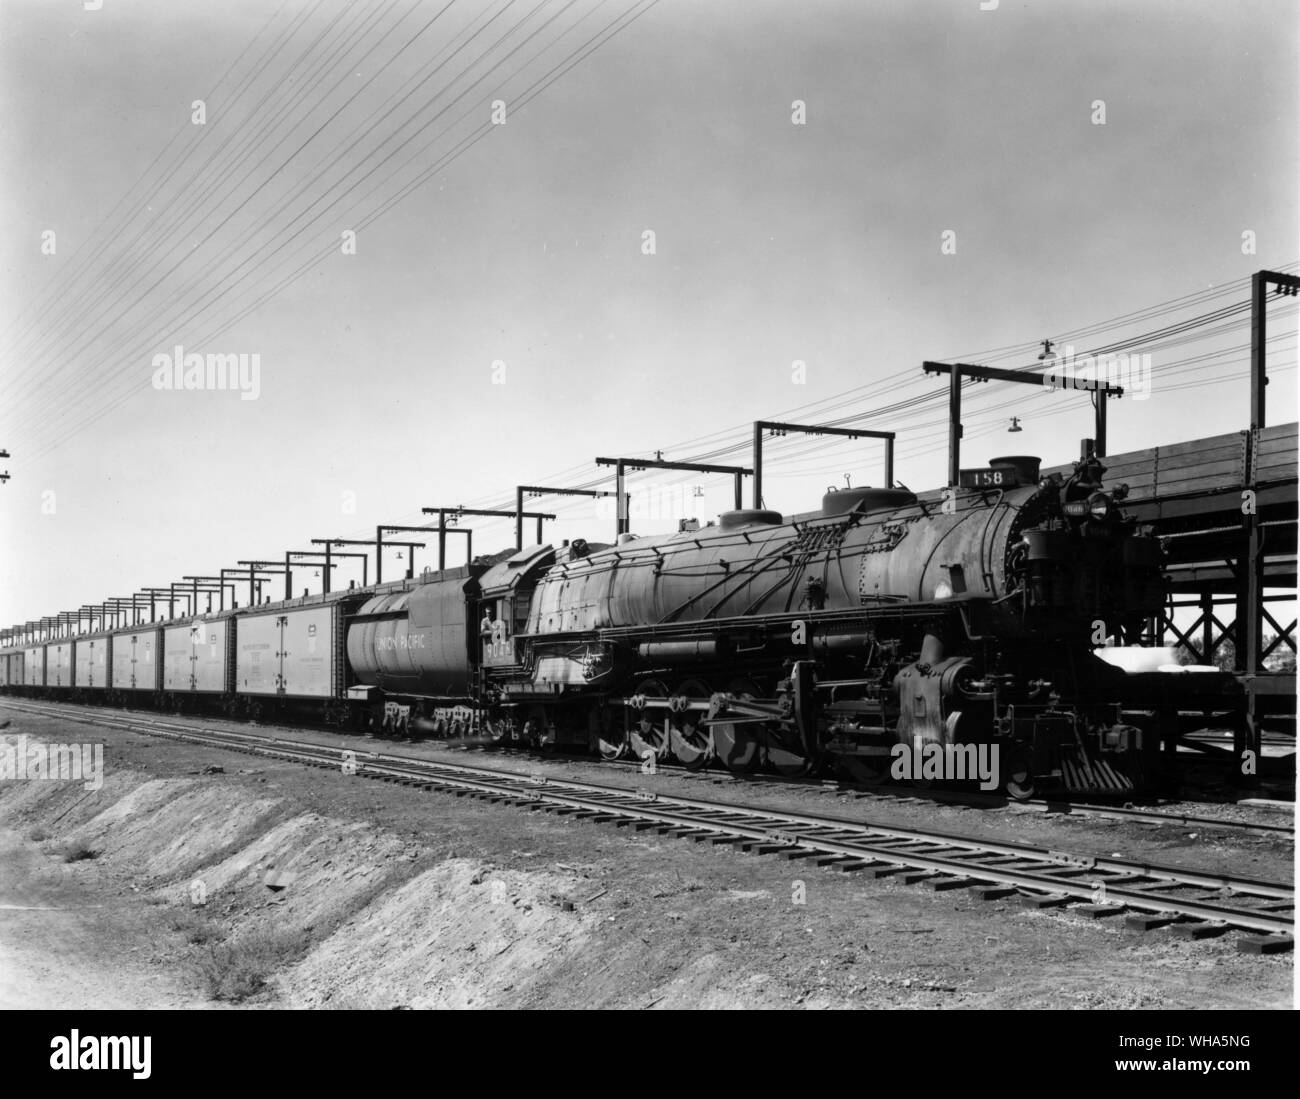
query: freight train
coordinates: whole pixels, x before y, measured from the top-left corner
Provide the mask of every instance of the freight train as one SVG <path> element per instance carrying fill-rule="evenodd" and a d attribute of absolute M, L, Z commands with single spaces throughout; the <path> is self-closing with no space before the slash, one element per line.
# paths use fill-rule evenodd
<path fill-rule="evenodd" d="M 996 459 L 974 484 L 917 495 L 900 487 L 828 491 L 819 510 L 789 517 L 763 509 L 736 510 L 663 536 L 620 535 L 614 544 L 575 541 L 510 550 L 390 583 L 70 637 L 11 640 L 0 653 L 0 683 L 6 691 L 163 709 L 209 708 L 253 719 L 306 718 L 391 736 L 469 737 L 545 749 L 589 750 L 604 757 L 753 771 L 838 773 L 862 780 L 905 777 L 919 783 L 966 778 L 959 766 L 982 752 L 997 763 L 993 782 L 1016 798 L 1043 788 L 1119 794 L 1144 785 L 1159 754 L 1141 694 L 1097 649 L 1137 640 L 1165 601 L 1161 545 L 1122 513 L 1126 486 L 1106 487 L 1102 462 L 1093 456 L 1044 477 L 1035 458 Z"/>

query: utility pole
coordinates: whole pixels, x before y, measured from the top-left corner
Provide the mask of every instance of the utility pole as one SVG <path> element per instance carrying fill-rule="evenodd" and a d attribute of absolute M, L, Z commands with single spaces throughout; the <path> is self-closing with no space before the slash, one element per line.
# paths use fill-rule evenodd
<path fill-rule="evenodd" d="M 1266 342 L 1266 312 L 1267 290 L 1270 285 L 1274 286 L 1280 295 L 1295 296 L 1300 293 L 1300 277 L 1262 269 L 1252 276 L 1251 347 L 1251 373 L 1250 422 L 1252 431 L 1262 430 L 1266 425 L 1266 387 L 1268 383 L 1265 364 Z"/>
<path fill-rule="evenodd" d="M 368 553 L 342 552 L 335 548 L 347 545 L 360 545 L 369 547 L 374 544 L 368 540 L 328 539 L 310 539 L 312 545 L 325 545 L 324 555 L 327 566 L 332 567 L 332 561 L 333 557 L 350 558 L 360 558 L 362 562 L 362 587 L 368 587 L 368 567 L 369 557 Z M 332 578 L 327 567 L 325 579 L 326 584 L 325 591 L 329 591 L 329 583 Z"/>
<path fill-rule="evenodd" d="M 588 490 L 529 485 L 516 485 L 515 526 L 517 551 L 523 549 L 523 524 L 525 518 L 532 516 L 537 518 L 537 542 L 540 546 L 543 539 L 543 519 L 555 517 L 535 513 L 525 513 L 523 501 L 526 495 L 534 498 L 546 495 L 558 495 L 597 498 L 603 498 L 613 496 L 612 492 L 605 490 Z"/>
<path fill-rule="evenodd" d="M 260 600 L 261 585 L 264 577 L 281 575 L 284 571 L 277 562 L 238 560 L 237 565 L 246 566 L 249 584 L 249 606 L 256 605 Z"/>
<path fill-rule="evenodd" d="M 831 435 L 849 438 L 874 438 L 885 440 L 885 457 L 884 488 L 892 488 L 894 481 L 894 455 L 895 433 L 862 429 L 852 429 L 817 425 L 797 424 L 769 421 L 755 421 L 753 431 L 753 508 L 762 508 L 762 449 L 763 433 L 766 431 L 775 436 L 783 436 L 791 432 L 808 435 Z"/>
<path fill-rule="evenodd" d="M 461 505 L 454 508 L 442 507 L 425 507 L 421 509 L 423 514 L 438 515 L 439 553 L 439 570 L 445 569 L 445 537 L 447 533 L 466 528 L 448 527 L 448 519 L 453 523 L 465 516 L 513 518 L 516 523 L 516 536 L 517 548 L 521 548 L 521 525 L 524 518 L 534 518 L 537 522 L 538 542 L 542 540 L 542 523 L 546 520 L 553 520 L 557 517 L 552 513 L 525 512 L 518 506 L 513 510 L 465 508 Z M 467 561 L 472 560 L 472 555 L 467 552 Z M 517 492 L 517 506 L 519 501 Z"/>
<path fill-rule="evenodd" d="M 290 559 L 296 557 L 326 558 L 323 565 L 319 560 L 313 565 L 306 566 L 323 570 L 322 594 L 328 594 L 330 590 L 330 580 L 329 571 L 339 566 L 332 562 L 329 547 L 324 551 L 286 551 L 285 564 L 287 570 L 290 566 Z"/>
<path fill-rule="evenodd" d="M 618 505 L 617 534 L 629 533 L 628 502 L 625 491 L 625 480 L 627 472 L 636 472 L 650 468 L 726 474 L 732 475 L 734 479 L 734 508 L 739 511 L 743 506 L 742 478 L 753 473 L 752 469 L 734 466 L 623 457 L 616 458 L 598 457 L 594 460 L 598 466 L 614 466 L 616 471 L 616 486 L 615 491 Z"/>
<path fill-rule="evenodd" d="M 429 528 L 413 526 L 384 524 L 377 526 L 375 543 L 376 553 L 376 584 L 382 583 L 382 550 L 385 543 L 383 539 L 384 532 L 412 532 L 429 533 Z M 425 548 L 425 542 L 395 542 L 389 541 L 387 545 L 399 547 L 406 547 L 408 552 L 408 567 L 407 574 L 408 578 L 413 577 L 414 548 Z"/>
<path fill-rule="evenodd" d="M 1242 547 L 1238 565 L 1238 581 L 1236 597 L 1236 633 L 1235 672 L 1246 676 L 1246 728 L 1234 736 L 1234 750 L 1239 757 L 1248 748 L 1258 757 L 1262 749 L 1256 676 L 1265 673 L 1263 635 L 1265 612 L 1266 562 L 1264 533 L 1256 505 L 1242 513 Z M 1250 427 L 1247 437 L 1247 477 L 1243 487 L 1254 496 L 1258 487 L 1256 479 L 1260 434 L 1267 425 L 1266 412 L 1267 294 L 1269 286 L 1274 286 L 1278 295 L 1297 296 L 1300 292 L 1300 277 L 1262 269 L 1252 276 L 1250 403 Z"/>
<path fill-rule="evenodd" d="M 205 586 L 198 589 L 210 593 L 214 591 L 219 592 L 219 609 L 225 611 L 225 591 L 228 586 L 231 590 L 233 599 L 234 584 L 226 579 L 225 572 L 230 570 L 223 570 L 220 576 L 195 576 L 185 575 L 183 579 L 200 582 L 205 585 L 215 584 L 215 587 Z"/>
<path fill-rule="evenodd" d="M 1123 395 L 1123 388 L 1091 378 L 1070 378 L 1062 382 L 1050 375 L 1021 370 L 1010 370 L 971 364 L 949 364 L 927 361 L 922 364 L 924 374 L 949 375 L 949 486 L 956 487 L 960 482 L 960 442 L 963 432 L 961 421 L 961 383 L 965 378 L 985 382 L 992 380 L 1034 385 L 1077 389 L 1095 392 L 1095 435 L 1091 452 L 1098 457 L 1104 457 L 1106 452 L 1106 399 Z"/>

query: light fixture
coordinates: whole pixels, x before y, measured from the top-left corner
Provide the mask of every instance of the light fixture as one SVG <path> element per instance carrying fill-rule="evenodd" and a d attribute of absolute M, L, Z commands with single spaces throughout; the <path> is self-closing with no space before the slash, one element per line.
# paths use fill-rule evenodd
<path fill-rule="evenodd" d="M 1008 433 L 1015 433 L 1020 432 L 1024 429 L 1021 428 L 1019 418 L 1013 416 L 1011 419 L 1011 425 L 1008 429 Z"/>

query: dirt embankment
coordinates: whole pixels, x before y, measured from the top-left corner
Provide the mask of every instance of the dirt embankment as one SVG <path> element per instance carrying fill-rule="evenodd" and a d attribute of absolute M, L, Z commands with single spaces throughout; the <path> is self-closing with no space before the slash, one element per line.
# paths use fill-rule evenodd
<path fill-rule="evenodd" d="M 1290 1006 L 1291 958 L 1239 956 L 1231 938 L 1194 943 L 1126 934 L 1114 923 L 882 882 L 869 882 L 780 860 L 627 832 L 120 732 L 23 715 L 9 731 L 47 740 L 104 742 L 107 777 L 97 792 L 69 782 L 0 782 L 0 1006 L 603 1007 L 1105 1007 Z"/>

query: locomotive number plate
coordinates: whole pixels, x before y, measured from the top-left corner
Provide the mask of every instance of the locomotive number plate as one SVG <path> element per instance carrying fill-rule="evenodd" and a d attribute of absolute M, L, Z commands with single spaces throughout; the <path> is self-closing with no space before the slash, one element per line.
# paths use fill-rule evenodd
<path fill-rule="evenodd" d="M 1017 484 L 1017 477 L 1014 469 L 1007 467 L 989 467 L 976 469 L 959 469 L 959 487 L 979 489 L 991 489 L 1013 487 Z"/>

